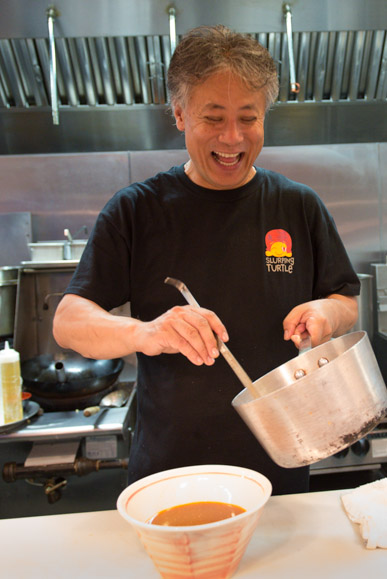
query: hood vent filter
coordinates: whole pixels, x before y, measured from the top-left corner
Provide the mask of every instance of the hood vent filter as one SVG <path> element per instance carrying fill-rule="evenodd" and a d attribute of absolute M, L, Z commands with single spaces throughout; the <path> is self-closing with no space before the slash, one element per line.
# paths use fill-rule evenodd
<path fill-rule="evenodd" d="M 79 107 L 120 106 L 164 104 L 168 101 L 165 81 L 171 55 L 170 38 L 165 36 L 74 38 L 55 38 L 57 64 L 57 84 L 60 107 Z M 257 39 L 266 46 L 278 63 L 280 86 L 279 102 L 340 102 L 385 100 L 387 89 L 385 64 L 387 59 L 386 34 L 385 30 L 322 32 L 298 32 L 293 34 L 293 46 L 297 80 L 300 86 L 298 94 L 291 91 L 287 40 L 286 34 L 281 32 L 256 34 Z M 48 39 L 27 38 L 23 39 L 0 39 L 0 106 L 10 109 L 17 108 L 47 107 L 50 103 L 50 68 Z"/>

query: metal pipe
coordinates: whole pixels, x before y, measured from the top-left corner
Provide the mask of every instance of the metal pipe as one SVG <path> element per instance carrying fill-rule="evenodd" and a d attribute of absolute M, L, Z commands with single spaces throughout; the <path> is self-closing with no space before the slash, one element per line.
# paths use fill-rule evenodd
<path fill-rule="evenodd" d="M 288 48 L 289 60 L 290 83 L 291 93 L 298 93 L 300 89 L 300 86 L 296 79 L 293 43 L 292 32 L 292 14 L 290 6 L 287 2 L 283 6 L 283 11 L 285 16 L 286 24 L 286 28 Z"/>
<path fill-rule="evenodd" d="M 49 41 L 50 65 L 50 93 L 51 97 L 52 119 L 54 125 L 59 125 L 58 96 L 57 87 L 56 51 L 55 48 L 54 23 L 55 19 L 58 15 L 57 10 L 53 7 L 47 9 L 47 18 Z"/>
<path fill-rule="evenodd" d="M 72 463 L 63 463 L 48 465 L 43 464 L 29 467 L 13 462 L 5 463 L 3 469 L 2 475 L 5 482 L 10 483 L 22 479 L 31 479 L 44 478 L 56 476 L 62 476 L 66 477 L 75 475 L 79 477 L 85 476 L 93 472 L 99 472 L 103 470 L 118 469 L 127 469 L 128 465 L 128 459 L 96 460 L 89 459 L 85 457 L 80 457 Z"/>
<path fill-rule="evenodd" d="M 169 18 L 169 22 L 170 42 L 170 46 L 171 56 L 172 56 L 176 47 L 177 42 L 176 25 L 176 11 L 175 7 L 171 6 L 168 10 Z"/>

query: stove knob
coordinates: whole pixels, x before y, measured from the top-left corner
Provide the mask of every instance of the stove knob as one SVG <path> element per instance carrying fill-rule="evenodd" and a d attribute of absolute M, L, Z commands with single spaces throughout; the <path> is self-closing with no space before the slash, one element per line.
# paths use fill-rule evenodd
<path fill-rule="evenodd" d="M 334 454 L 334 457 L 339 458 L 343 458 L 348 454 L 349 450 L 350 449 L 346 448 Z"/>
<path fill-rule="evenodd" d="M 352 451 L 358 456 L 362 456 L 366 455 L 369 450 L 370 446 L 370 445 L 369 441 L 365 438 L 361 439 L 351 446 Z"/>

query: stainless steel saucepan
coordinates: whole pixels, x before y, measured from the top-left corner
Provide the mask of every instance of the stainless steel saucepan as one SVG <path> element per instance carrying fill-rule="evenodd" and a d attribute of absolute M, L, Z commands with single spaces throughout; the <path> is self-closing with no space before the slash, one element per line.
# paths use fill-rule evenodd
<path fill-rule="evenodd" d="M 367 334 L 364 330 L 347 334 L 311 349 L 310 341 L 300 345 L 300 355 L 294 358 L 253 382 L 223 342 L 218 339 L 218 348 L 246 388 L 231 401 L 233 406 L 269 455 L 278 465 L 287 468 L 305 466 L 331 456 L 349 446 L 370 432 L 387 414 L 387 390 Z M 199 305 L 183 282 L 167 277 L 165 282 L 176 287 L 192 306 Z"/>
<path fill-rule="evenodd" d="M 366 332 L 360 331 L 347 334 L 312 349 L 280 366 L 254 382 L 256 398 L 246 388 L 232 400 L 232 404 L 269 455 L 278 465 L 288 468 L 308 465 L 333 455 L 354 443 L 373 429 L 387 413 L 387 390 Z"/>

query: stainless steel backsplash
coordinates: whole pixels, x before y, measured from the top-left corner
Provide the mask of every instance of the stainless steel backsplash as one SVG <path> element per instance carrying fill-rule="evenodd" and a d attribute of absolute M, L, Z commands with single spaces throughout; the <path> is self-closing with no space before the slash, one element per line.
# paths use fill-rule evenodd
<path fill-rule="evenodd" d="M 188 159 L 185 149 L 174 150 L 135 151 L 71 154 L 9 155 L 0 156 L 0 214 L 30 211 L 32 228 L 31 241 L 44 241 L 64 238 L 64 228 L 68 228 L 74 235 L 84 224 L 91 231 L 99 210 L 116 191 L 132 182 L 145 179 L 160 170 L 165 170 Z M 265 147 L 257 161 L 259 166 L 277 171 L 295 180 L 308 184 L 318 193 L 328 207 L 334 218 L 354 266 L 359 273 L 370 273 L 370 263 L 385 261 L 387 250 L 387 143 L 358 143 L 356 144 Z M 11 236 L 7 228 L 7 235 L 0 233 L 0 265 L 17 265 L 7 262 L 11 244 L 24 232 L 15 230 Z"/>

